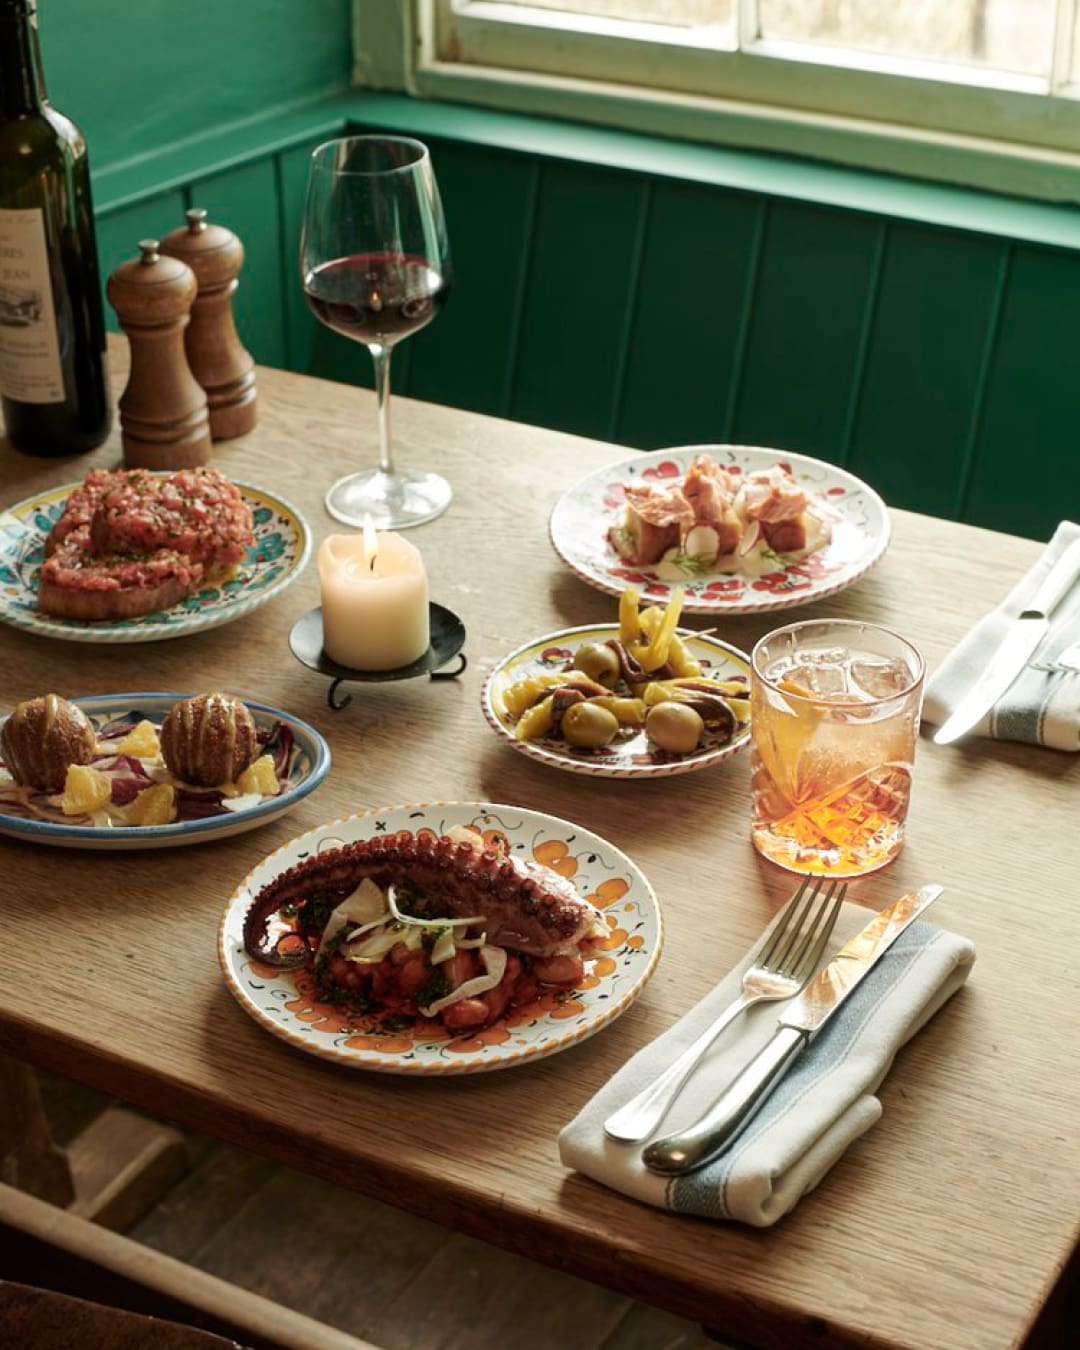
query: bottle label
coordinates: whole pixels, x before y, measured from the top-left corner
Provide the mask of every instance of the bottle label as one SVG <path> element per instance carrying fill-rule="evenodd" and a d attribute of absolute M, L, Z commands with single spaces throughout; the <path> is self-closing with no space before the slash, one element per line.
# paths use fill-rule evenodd
<path fill-rule="evenodd" d="M 59 403 L 64 401 L 64 385 L 42 209 L 0 209 L 0 394 L 19 402 L 37 404 Z"/>

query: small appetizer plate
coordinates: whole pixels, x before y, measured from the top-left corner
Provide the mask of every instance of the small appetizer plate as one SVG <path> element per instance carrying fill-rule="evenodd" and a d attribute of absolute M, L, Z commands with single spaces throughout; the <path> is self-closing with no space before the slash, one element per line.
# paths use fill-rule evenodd
<path fill-rule="evenodd" d="M 244 700 L 259 730 L 271 731 L 279 725 L 291 738 L 280 779 L 285 783 L 278 795 L 246 807 L 165 825 L 149 826 L 79 824 L 41 818 L 33 809 L 14 800 L 9 778 L 0 785 L 0 834 L 61 847 L 113 850 L 153 849 L 207 842 L 245 832 L 281 816 L 319 786 L 328 773 L 331 761 L 329 747 L 320 733 L 299 718 L 265 705 Z M 100 736 L 111 728 L 147 719 L 158 728 L 176 702 L 192 696 L 184 693 L 154 693 L 138 692 L 72 699 L 87 715 Z"/>
<path fill-rule="evenodd" d="M 300 1050 L 347 1066 L 395 1074 L 428 1076 L 484 1072 L 527 1063 L 566 1049 L 592 1035 L 617 1018 L 637 999 L 654 970 L 662 947 L 663 922 L 656 896 L 643 874 L 629 858 L 601 837 L 554 816 L 510 806 L 462 802 L 434 802 L 381 807 L 330 823 L 299 836 L 256 865 L 229 899 L 219 927 L 219 959 L 229 990 L 258 1025 Z M 245 952 L 242 923 L 255 895 L 282 872 L 314 853 L 371 836 L 400 830 L 444 832 L 454 826 L 472 826 L 489 840 L 502 836 L 516 853 L 554 869 L 603 911 L 610 935 L 576 991 L 551 991 L 529 1006 L 515 1009 L 487 1029 L 456 1038 L 436 1024 L 420 1019 L 350 1014 L 337 1005 L 319 1003 L 304 972 L 281 971 L 258 963 Z"/>
<path fill-rule="evenodd" d="M 589 474 L 569 489 L 557 503 L 548 522 L 552 545 L 565 564 L 585 582 L 608 594 L 619 595 L 629 583 L 643 587 L 645 596 L 665 600 L 677 585 L 685 586 L 684 613 L 737 614 L 788 609 L 832 595 L 856 581 L 881 557 L 889 543 L 891 526 L 886 506 L 878 494 L 851 473 L 811 457 L 767 448 L 731 445 L 699 445 L 639 453 Z M 745 474 L 781 465 L 789 470 L 802 488 L 825 502 L 832 538 L 823 548 L 796 562 L 778 553 L 757 561 L 757 569 L 765 568 L 761 575 L 715 571 L 689 572 L 674 580 L 661 577 L 652 568 L 638 567 L 617 555 L 607 536 L 622 514 L 624 488 L 628 483 L 649 482 L 672 485 L 680 481 L 698 454 L 708 454 L 724 468 Z"/>
<path fill-rule="evenodd" d="M 236 576 L 219 584 L 207 586 L 171 608 L 132 619 L 94 622 L 47 615 L 37 609 L 38 580 L 47 536 L 61 514 L 68 497 L 81 483 L 71 483 L 24 500 L 0 512 L 0 621 L 40 635 L 90 643 L 129 644 L 167 639 L 202 631 L 231 622 L 262 606 L 298 578 L 311 555 L 311 530 L 295 507 L 258 486 L 236 483 L 254 516 L 254 541 Z"/>
<path fill-rule="evenodd" d="M 749 721 L 738 727 L 730 740 L 708 731 L 697 750 L 681 755 L 662 750 L 650 741 L 643 729 L 628 729 L 607 746 L 597 749 L 579 749 L 557 735 L 536 740 L 519 739 L 514 732 L 518 720 L 506 711 L 503 700 L 506 689 L 521 680 L 565 668 L 579 646 L 589 643 L 601 644 L 620 635 L 618 624 L 567 628 L 528 642 L 503 659 L 490 674 L 481 692 L 482 713 L 496 734 L 520 752 L 549 766 L 584 775 L 615 778 L 655 778 L 688 773 L 715 765 L 744 749 L 749 740 Z M 750 660 L 741 650 L 708 635 L 699 635 L 680 628 L 679 635 L 692 656 L 701 663 L 706 678 L 737 681 L 749 689 Z"/>

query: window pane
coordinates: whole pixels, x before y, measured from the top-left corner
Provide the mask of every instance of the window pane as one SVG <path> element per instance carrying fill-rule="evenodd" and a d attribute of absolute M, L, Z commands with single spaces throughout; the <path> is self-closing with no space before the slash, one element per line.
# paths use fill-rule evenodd
<path fill-rule="evenodd" d="M 498 3 L 527 5 L 531 7 L 638 22 L 647 22 L 682 27 L 728 26 L 731 20 L 733 0 L 497 0 Z"/>
<path fill-rule="evenodd" d="M 762 37 L 820 43 L 901 56 L 983 66 L 1022 73 L 1046 75 L 1050 69 L 1055 0 L 760 0 Z"/>

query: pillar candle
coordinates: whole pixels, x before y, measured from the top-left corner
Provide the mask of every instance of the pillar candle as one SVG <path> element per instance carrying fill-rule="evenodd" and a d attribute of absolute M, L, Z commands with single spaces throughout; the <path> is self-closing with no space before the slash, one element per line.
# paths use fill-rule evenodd
<path fill-rule="evenodd" d="M 369 526 L 363 534 L 329 536 L 320 547 L 318 561 L 321 589 L 324 652 L 337 664 L 354 669 L 374 671 L 395 669 L 411 664 L 425 653 L 430 643 L 428 581 L 421 554 L 413 544 L 398 534 L 375 531 Z"/>

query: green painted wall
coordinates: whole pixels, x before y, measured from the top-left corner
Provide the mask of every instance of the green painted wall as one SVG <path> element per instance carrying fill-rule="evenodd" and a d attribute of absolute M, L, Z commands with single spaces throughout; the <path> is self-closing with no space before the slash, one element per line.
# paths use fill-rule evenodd
<path fill-rule="evenodd" d="M 299 294 L 296 251 L 308 155 L 316 143 L 345 129 L 400 129 L 430 142 L 446 208 L 456 267 L 455 293 L 440 320 L 395 353 L 394 387 L 410 395 L 644 447 L 727 440 L 787 447 L 850 466 L 898 505 L 1042 538 L 1080 503 L 1080 452 L 1075 403 L 1080 387 L 1080 217 L 1076 212 L 800 163 L 347 90 L 349 0 L 279 0 L 223 5 L 210 0 L 145 0 L 136 14 L 125 0 L 43 0 L 42 35 L 51 90 L 91 139 L 103 268 L 109 271 L 147 235 L 161 235 L 197 203 L 240 233 L 248 255 L 237 306 L 242 336 L 260 361 L 354 382 L 371 383 L 367 353 L 315 323 Z"/>

